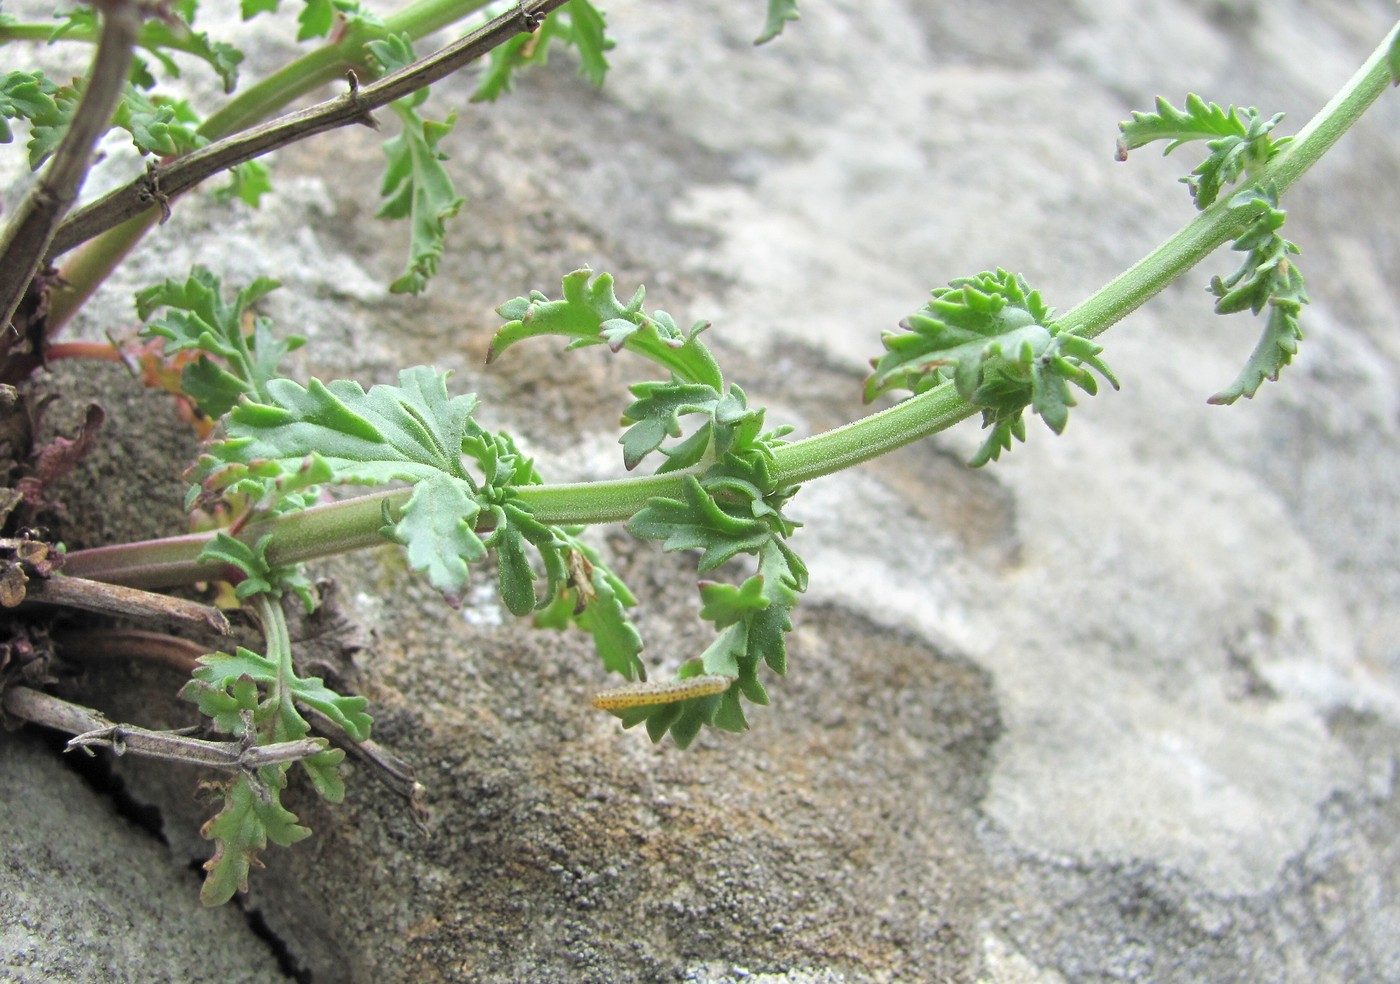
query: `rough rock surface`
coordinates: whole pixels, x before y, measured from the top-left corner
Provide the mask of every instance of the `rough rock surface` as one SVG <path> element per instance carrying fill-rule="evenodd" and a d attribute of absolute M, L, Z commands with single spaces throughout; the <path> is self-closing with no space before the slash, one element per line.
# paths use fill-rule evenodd
<path fill-rule="evenodd" d="M 962 467 L 981 438 L 974 423 L 806 488 L 793 505 L 813 583 L 791 641 L 791 670 L 747 736 L 705 735 L 686 753 L 627 732 L 586 706 L 604 678 L 581 638 L 538 634 L 508 619 L 486 580 L 461 611 L 450 610 L 387 549 L 320 566 L 371 640 L 355 675 L 377 713 L 376 738 L 417 767 L 430 792 L 430 837 L 362 770 L 334 809 L 294 785 L 286 800 L 318 834 L 292 850 L 272 850 L 243 904 L 280 939 L 302 979 L 325 981 L 1400 981 L 1400 807 L 1393 780 L 1400 739 L 1400 233 L 1400 103 L 1393 93 L 1285 200 L 1312 298 L 1301 357 L 1251 403 L 1207 407 L 1254 345 L 1255 323 L 1214 317 L 1200 285 L 1234 259 L 1215 258 L 1102 338 L 1124 390 L 1084 400 L 1060 439 L 1032 421 L 1029 442 L 984 471 Z M 1346 79 L 1396 17 L 1386 0 L 983 3 L 807 0 L 781 40 L 753 50 L 762 3 L 608 1 L 613 70 L 603 91 L 587 88 L 562 54 L 495 106 L 469 105 L 467 79 L 438 86 L 431 105 L 460 119 L 445 148 L 466 199 L 439 277 L 421 300 L 388 296 L 405 234 L 372 221 L 380 153 L 369 131 L 329 135 L 278 154 L 277 196 L 257 213 L 197 199 L 182 204 L 82 318 L 93 337 L 130 325 L 129 289 L 199 261 L 235 281 L 270 274 L 285 284 L 266 304 L 276 322 L 309 338 L 298 373 L 388 382 L 399 366 L 431 361 L 484 399 L 486 420 L 520 434 L 552 481 L 616 475 L 615 422 L 636 365 L 538 343 L 482 368 L 496 305 L 587 263 L 685 321 L 708 317 L 726 374 L 803 435 L 852 419 L 877 337 L 946 280 L 996 266 L 1017 270 L 1065 310 L 1189 219 L 1184 154 L 1112 162 L 1116 123 L 1160 94 L 1287 110 L 1295 130 Z M 65 491 L 77 545 L 171 530 L 180 467 L 194 448 L 152 398 L 103 373 L 61 379 L 69 394 L 101 385 L 121 438 Z M 607 530 L 596 537 L 643 600 L 639 620 L 658 665 L 702 648 L 689 562 Z M 206 853 L 190 776 L 123 760 L 118 771 L 133 796 L 160 808 L 172 879 Z M 174 680 L 149 670 L 91 674 L 86 692 L 119 719 L 185 724 Z M 35 786 L 10 752 L 1 760 L 10 811 L 83 810 L 88 794 L 67 780 Z M 46 940 L 81 950 L 87 927 L 43 922 L 5 948 Z M 175 947 L 147 950 L 149 978 L 186 979 L 184 957 Z M 160 915 L 160 926 L 210 926 L 189 885 L 189 908 Z M 117 858 L 154 849 L 141 830 L 119 828 Z M 80 845 L 46 823 L 42 849 L 67 855 Z M 136 430 L 153 409 L 158 451 Z M 141 483 L 166 455 L 170 479 Z M 92 873 L 87 890 L 100 897 L 112 876 Z"/>

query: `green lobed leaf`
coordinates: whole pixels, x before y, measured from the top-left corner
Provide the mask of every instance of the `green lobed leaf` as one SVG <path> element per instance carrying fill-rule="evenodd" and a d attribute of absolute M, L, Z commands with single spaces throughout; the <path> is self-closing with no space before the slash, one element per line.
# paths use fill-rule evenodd
<path fill-rule="evenodd" d="M 133 85 L 128 84 L 113 116 L 113 125 L 124 129 L 131 135 L 133 143 L 142 154 L 160 157 L 171 157 L 186 153 L 208 143 L 207 139 L 198 134 L 199 118 L 186 101 L 177 101 L 161 96 L 149 96 Z"/>
<path fill-rule="evenodd" d="M 1255 108 L 1237 109 L 1234 105 L 1224 110 L 1216 103 L 1207 103 L 1195 94 L 1188 94 L 1185 110 L 1178 110 L 1162 97 L 1156 98 L 1156 113 L 1134 112 L 1132 121 L 1121 123 L 1117 158 L 1125 160 L 1129 151 L 1158 140 L 1167 140 L 1164 155 L 1189 142 L 1204 139 L 1211 154 L 1183 182 L 1187 184 L 1198 209 L 1205 209 L 1214 203 L 1222 190 L 1245 174 L 1254 172 L 1274 157 L 1292 138 L 1273 139 L 1269 134 L 1283 118 L 1282 112 L 1265 120 Z"/>
<path fill-rule="evenodd" d="M 242 600 L 257 594 L 268 594 L 279 598 L 288 590 L 298 596 L 307 612 L 312 612 L 316 605 L 314 587 L 297 565 L 273 567 L 267 560 L 266 553 L 272 538 L 268 534 L 252 546 L 220 530 L 201 552 L 198 560 L 221 563 L 236 570 L 241 576 L 235 586 L 235 595 Z M 302 473 L 309 478 L 301 487 L 286 489 L 289 495 L 328 477 L 328 470 L 321 461 L 319 468 L 312 462 Z"/>
<path fill-rule="evenodd" d="M 230 726 L 232 712 L 228 700 L 228 694 L 236 694 L 235 687 L 248 687 L 240 681 L 244 678 L 265 687 L 274 688 L 281 699 L 298 701 L 317 710 L 340 726 L 352 740 L 359 742 L 369 738 L 373 718 L 363 711 L 368 702 L 363 696 L 345 697 L 328 688 L 320 677 L 283 676 L 276 661 L 238 646 L 234 654 L 216 652 L 200 657 L 199 666 L 181 692 L 181 696 L 196 703 L 202 712 L 215 720 L 216 726 L 233 734 L 242 734 L 241 725 Z M 275 740 L 288 740 L 308 734 L 309 727 L 288 704 L 274 709 L 279 719 Z"/>
<path fill-rule="evenodd" d="M 758 571 L 738 585 L 701 581 L 701 616 L 714 625 L 718 633 L 700 657 L 683 667 L 682 675 L 701 673 L 736 678 L 725 693 L 668 703 L 613 710 L 626 728 L 645 723 L 653 742 L 668 734 L 684 748 L 705 725 L 736 732 L 748 728 L 741 700 L 766 705 L 770 699 L 757 673 L 762 665 L 779 674 L 786 673 L 786 633 L 792 628 L 790 613 L 808 584 L 806 567 L 784 540 L 799 526 L 782 515 L 782 505 L 797 489 L 774 489 L 766 469 L 773 438 L 740 433 L 741 440 L 700 479 L 687 475 L 683 485 L 685 501 L 655 497 L 628 525 L 636 535 L 662 540 L 665 550 L 702 548 L 699 571 L 711 570 L 742 552 L 758 555 Z"/>
<path fill-rule="evenodd" d="M 663 540 L 663 548 L 669 551 L 695 549 L 702 551 L 698 569 L 703 572 L 716 568 L 739 553 L 757 551 L 772 535 L 768 523 L 731 506 L 729 511 L 706 492 L 694 475 L 687 475 L 683 484 L 684 501 L 655 496 L 628 521 L 628 530 L 641 538 Z"/>
<path fill-rule="evenodd" d="M 231 411 L 227 419 L 228 440 L 212 446 L 210 450 L 220 460 L 245 462 L 261 459 L 277 460 L 290 470 L 313 451 L 329 461 L 338 483 L 377 485 L 397 480 L 414 481 L 443 474 L 471 483 L 461 459 L 463 443 L 477 428 L 471 417 L 478 404 L 475 395 L 448 396 L 446 382 L 450 374 L 420 366 L 400 371 L 398 386 L 379 384 L 366 391 L 353 381 L 337 380 L 325 385 L 314 378 L 304 387 L 288 379 L 275 379 L 267 384 L 268 400 L 264 403 L 245 401 Z"/>
<path fill-rule="evenodd" d="M 276 281 L 261 277 L 239 293 L 231 305 L 224 300 L 221 280 L 204 267 L 195 266 L 184 282 L 169 280 L 136 293 L 137 314 L 144 322 L 142 337 L 164 339 L 164 352 L 196 351 L 202 354 L 182 372 L 182 387 L 206 416 L 216 419 L 224 415 L 241 397 L 266 398 L 268 383 L 279 375 L 282 358 L 305 343 L 301 337 L 276 338 L 267 319 L 253 316 L 250 310 L 258 301 L 280 285 Z M 165 308 L 163 317 L 152 320 L 153 313 Z"/>
<path fill-rule="evenodd" d="M 56 87 L 48 93 L 53 101 L 42 104 L 30 118 L 30 138 L 27 145 L 29 167 L 36 171 L 57 148 L 66 132 L 70 121 L 76 109 L 80 98 L 81 86 L 65 85 Z"/>
<path fill-rule="evenodd" d="M 179 77 L 178 65 L 164 52 L 177 50 L 201 59 L 218 75 L 225 93 L 232 93 L 238 84 L 238 67 L 244 59 L 243 53 L 231 44 L 212 40 L 207 33 L 195 31 L 191 26 L 196 5 L 191 3 L 169 5 L 171 12 L 178 16 L 180 23 L 173 24 L 162 18 L 150 18 L 143 22 L 136 44 L 160 58 L 169 74 Z"/>
<path fill-rule="evenodd" d="M 573 339 L 578 344 L 607 344 L 614 352 L 624 349 L 643 356 L 675 375 L 678 383 L 709 385 L 718 392 L 724 389 L 723 377 L 714 358 L 698 337 L 708 326 L 708 322 L 698 322 L 683 332 L 664 311 L 649 316 L 642 307 L 646 289 L 639 287 L 627 303 L 620 302 L 615 292 L 613 278 L 604 272 L 595 276 L 589 268 L 573 271 L 563 278 L 561 300 L 551 300 L 539 291 L 503 303 L 496 312 L 508 320 L 494 335 L 488 354 L 488 363 L 510 346 L 526 338 L 555 335 Z"/>
<path fill-rule="evenodd" d="M 0 79 L 0 144 L 13 142 L 13 133 L 8 121 L 15 119 L 30 121 L 55 117 L 60 110 L 54 96 L 59 88 L 44 76 L 42 72 L 11 71 Z"/>
<path fill-rule="evenodd" d="M 222 810 L 202 826 L 201 835 L 215 842 L 215 853 L 205 864 L 206 876 L 200 894 L 201 902 L 207 906 L 223 905 L 236 893 L 247 891 L 249 870 L 255 865 L 261 866 L 258 856 L 270 841 L 280 846 L 289 846 L 309 836 L 311 831 L 298 823 L 298 818 L 280 804 L 280 790 L 285 782 L 285 768 L 260 769 L 258 789 L 254 789 L 254 778 L 245 773 L 238 775 L 224 786 L 224 802 Z"/>
<path fill-rule="evenodd" d="M 459 607 L 465 598 L 470 576 L 468 565 L 485 557 L 486 548 L 473 529 L 480 507 L 467 484 L 452 476 L 439 472 L 417 480 L 411 497 L 402 509 L 397 523 L 386 525 L 386 532 L 406 548 L 410 569 L 426 573 L 432 586 L 441 592 L 453 607 Z"/>
<path fill-rule="evenodd" d="M 1235 242 L 1233 249 L 1246 254 L 1237 269 L 1229 277 L 1212 279 L 1209 289 L 1217 298 L 1215 310 L 1222 315 L 1250 309 L 1256 315 L 1267 308 L 1269 313 L 1260 338 L 1239 375 L 1229 386 L 1209 398 L 1210 404 L 1229 405 L 1241 397 L 1252 398 L 1265 380 L 1276 381 L 1282 369 L 1292 361 L 1303 335 L 1298 316 L 1308 299 L 1302 274 L 1289 257 L 1300 252 L 1298 247 L 1278 234 L 1287 214 L 1278 207 L 1277 189 L 1255 186 L 1233 196 L 1230 207 L 1260 209 L 1260 213 Z"/>
<path fill-rule="evenodd" d="M 786 672 L 786 634 L 792 627 L 790 614 L 807 582 L 806 567 L 776 535 L 758 549 L 760 571 L 737 587 L 701 582 L 702 617 L 713 622 L 719 630 L 713 642 L 700 657 L 682 667 L 681 677 L 700 673 L 734 677 L 735 681 L 724 693 L 688 699 L 674 703 L 636 706 L 612 711 L 627 729 L 645 723 L 651 740 L 658 741 L 668 733 L 681 748 L 687 747 L 705 725 L 736 733 L 748 728 L 742 700 L 766 706 L 770 699 L 757 673 L 761 664 L 780 675 Z"/>
<path fill-rule="evenodd" d="M 620 674 L 629 681 L 645 679 L 645 670 L 640 658 L 642 639 L 625 611 L 637 603 L 620 578 L 605 565 L 597 551 L 578 540 L 568 530 L 557 530 L 563 543 L 562 551 L 567 571 L 567 579 L 558 583 L 552 601 L 537 613 L 535 623 L 538 627 L 562 630 L 573 624 L 591 635 L 598 657 L 608 671 Z"/>
<path fill-rule="evenodd" d="M 420 293 L 436 272 L 444 248 L 446 220 L 456 215 L 466 199 L 457 195 L 450 176 L 441 163 L 446 157 L 436 149 L 439 141 L 453 128 L 455 113 L 441 123 L 424 120 L 402 100 L 392 104 L 403 125 L 401 133 L 383 144 L 388 160 L 381 189 L 384 201 L 377 213 L 379 217 L 410 218 L 410 238 L 409 257 L 405 272 L 390 285 L 393 293 Z"/>

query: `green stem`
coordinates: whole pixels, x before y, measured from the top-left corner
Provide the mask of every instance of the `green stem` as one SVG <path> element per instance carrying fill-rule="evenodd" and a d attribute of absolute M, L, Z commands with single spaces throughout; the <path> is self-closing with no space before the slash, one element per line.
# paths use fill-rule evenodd
<path fill-rule="evenodd" d="M 275 694 L 281 706 L 278 722 L 297 715 L 293 702 L 293 684 L 295 677 L 289 632 L 283 610 L 276 599 L 265 593 L 258 593 L 250 599 L 252 608 L 263 632 L 265 642 L 264 657 L 277 663 L 277 675 Z"/>
<path fill-rule="evenodd" d="M 854 422 L 777 449 L 773 471 L 775 486 L 797 484 L 851 467 L 945 429 L 975 414 L 949 383 Z M 1239 234 L 1254 214 L 1221 202 L 1201 213 L 1170 239 L 1059 319 L 1061 325 L 1080 326 L 1093 338 L 1143 304 L 1210 253 Z M 383 543 L 381 530 L 386 512 L 392 519 L 411 493 L 401 488 L 326 505 L 250 525 L 241 535 L 251 543 L 270 533 L 274 538 L 266 555 L 273 564 L 295 563 Z M 140 587 L 171 586 L 221 576 L 218 567 L 194 560 L 213 534 L 204 534 L 75 552 L 65 562 L 65 573 Z M 519 488 L 520 499 L 540 522 L 562 525 L 613 522 L 630 518 L 654 496 L 680 497 L 683 472 L 599 482 Z M 1273 182 L 1281 193 L 1297 181 L 1375 101 L 1391 81 L 1383 59 L 1398 25 L 1360 70 L 1259 176 L 1262 183 Z"/>

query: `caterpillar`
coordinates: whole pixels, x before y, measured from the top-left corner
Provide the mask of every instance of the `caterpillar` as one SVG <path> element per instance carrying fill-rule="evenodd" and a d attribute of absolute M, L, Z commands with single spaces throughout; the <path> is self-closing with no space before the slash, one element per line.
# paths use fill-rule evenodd
<path fill-rule="evenodd" d="M 592 699 L 593 707 L 603 710 L 616 710 L 639 706 L 672 703 L 692 698 L 723 693 L 733 682 L 736 677 L 706 674 L 686 678 L 633 684 L 596 693 Z"/>

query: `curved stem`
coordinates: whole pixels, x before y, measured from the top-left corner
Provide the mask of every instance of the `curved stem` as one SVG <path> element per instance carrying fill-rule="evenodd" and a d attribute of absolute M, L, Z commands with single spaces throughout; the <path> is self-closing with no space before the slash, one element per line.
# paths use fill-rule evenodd
<path fill-rule="evenodd" d="M 796 484 L 851 467 L 945 429 L 975 414 L 976 409 L 963 402 L 949 383 L 854 422 L 777 449 L 772 476 L 777 486 Z M 1090 338 L 1102 333 L 1239 232 L 1254 214 L 1220 203 L 1202 212 L 1174 236 L 1059 319 L 1060 324 L 1081 326 Z M 411 493 L 409 489 L 384 491 L 251 524 L 241 535 L 251 542 L 272 534 L 267 556 L 273 564 L 295 563 L 384 543 L 381 531 L 386 513 L 392 519 Z M 213 534 L 196 535 L 74 552 L 65 560 L 65 573 L 140 587 L 172 586 L 220 576 L 217 565 L 201 564 L 195 559 Z M 628 519 L 655 496 L 680 498 L 683 472 L 599 482 L 525 487 L 517 493 L 540 522 L 562 525 L 613 522 Z M 1398 25 L 1356 74 L 1259 176 L 1261 182 L 1272 182 L 1282 191 L 1296 182 L 1374 102 L 1390 81 L 1384 58 Z"/>

